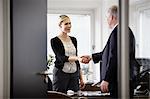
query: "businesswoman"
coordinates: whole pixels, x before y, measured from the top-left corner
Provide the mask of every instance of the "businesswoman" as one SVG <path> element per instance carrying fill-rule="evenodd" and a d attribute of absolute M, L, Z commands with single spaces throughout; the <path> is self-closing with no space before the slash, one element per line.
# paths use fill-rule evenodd
<path fill-rule="evenodd" d="M 55 62 L 55 66 L 53 72 L 53 90 L 56 91 L 60 92 L 67 93 L 67 90 L 74 90 L 72 91 L 76 92 L 80 89 L 79 86 L 84 87 L 84 83 L 82 77 L 82 73 L 80 69 L 79 59 L 80 60 L 82 60 L 82 58 L 78 57 L 77 54 L 77 42 L 76 38 L 68 35 L 69 32 L 70 34 L 71 28 L 71 23 L 70 18 L 66 15 L 60 15 L 59 20 L 59 26 L 61 31 L 58 36 L 55 37 L 51 39 L 51 45 L 53 50 L 55 54 L 56 61 Z M 80 86 L 79 83 L 79 78 L 80 80 Z"/>

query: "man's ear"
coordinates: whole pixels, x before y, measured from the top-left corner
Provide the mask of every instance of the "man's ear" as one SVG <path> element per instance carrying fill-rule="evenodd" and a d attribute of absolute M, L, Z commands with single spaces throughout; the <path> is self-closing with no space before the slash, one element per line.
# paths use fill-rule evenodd
<path fill-rule="evenodd" d="M 111 20 L 115 19 L 114 18 L 113 14 L 112 16 L 111 14 Z"/>

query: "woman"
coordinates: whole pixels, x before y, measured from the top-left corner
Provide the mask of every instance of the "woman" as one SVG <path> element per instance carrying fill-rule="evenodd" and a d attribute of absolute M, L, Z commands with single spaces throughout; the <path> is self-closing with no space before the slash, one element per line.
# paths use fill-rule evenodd
<path fill-rule="evenodd" d="M 75 92 L 77 92 L 79 89 L 79 78 L 80 80 L 80 84 L 82 89 L 84 86 L 84 81 L 83 83 L 82 73 L 80 69 L 79 59 L 81 62 L 82 60 L 82 58 L 78 57 L 77 54 L 77 42 L 76 38 L 68 35 L 69 32 L 70 34 L 71 27 L 71 23 L 70 18 L 66 15 L 61 15 L 59 18 L 59 26 L 61 31 L 58 36 L 55 37 L 51 39 L 51 45 L 56 57 L 55 66 L 53 72 L 53 90 L 55 91 L 64 92 L 62 93 L 67 93 L 67 90 L 71 90 Z"/>

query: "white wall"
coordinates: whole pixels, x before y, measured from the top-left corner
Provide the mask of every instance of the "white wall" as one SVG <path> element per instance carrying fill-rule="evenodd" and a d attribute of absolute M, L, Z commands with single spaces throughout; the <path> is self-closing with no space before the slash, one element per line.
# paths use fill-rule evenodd
<path fill-rule="evenodd" d="M 101 15 L 102 17 L 101 12 L 101 6 L 100 6 L 94 10 L 94 24 L 93 22 L 94 28 L 93 26 L 94 30 L 92 30 L 96 33 L 90 33 L 93 35 L 90 35 L 94 37 L 92 37 L 93 39 L 93 40 L 92 44 L 94 48 L 93 52 L 91 53 L 100 52 L 102 48 L 101 46 L 102 44 L 101 40 L 102 42 L 101 29 L 102 26 L 101 21 Z M 92 63 L 93 74 L 93 78 L 94 82 L 98 82 L 100 78 L 100 71 L 99 73 L 100 69 L 100 65 L 99 67 L 100 64 L 99 63 L 95 64 L 92 62 L 93 64 Z"/>
<path fill-rule="evenodd" d="M 3 99 L 3 0 L 0 0 L 0 99 Z"/>
<path fill-rule="evenodd" d="M 87 10 L 95 8 L 101 5 L 100 4 L 99 2 L 102 0 L 47 0 L 48 6 L 47 5 L 48 9 L 52 9 L 52 10 L 56 9 L 63 10 L 70 10 L 72 9 L 81 10 L 79 11 L 83 10 Z"/>

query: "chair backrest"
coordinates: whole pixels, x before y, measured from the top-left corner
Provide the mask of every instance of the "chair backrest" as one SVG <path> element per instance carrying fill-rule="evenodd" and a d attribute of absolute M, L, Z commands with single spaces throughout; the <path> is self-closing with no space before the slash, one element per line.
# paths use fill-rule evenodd
<path fill-rule="evenodd" d="M 66 94 L 61 92 L 52 91 L 48 91 L 48 99 L 73 99 Z"/>
<path fill-rule="evenodd" d="M 137 60 L 140 65 L 139 74 L 139 76 L 143 75 L 144 73 L 148 73 L 150 70 L 150 59 L 146 58 L 138 58 Z"/>

